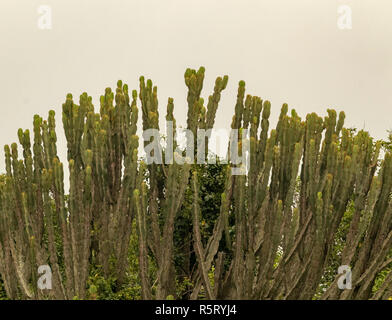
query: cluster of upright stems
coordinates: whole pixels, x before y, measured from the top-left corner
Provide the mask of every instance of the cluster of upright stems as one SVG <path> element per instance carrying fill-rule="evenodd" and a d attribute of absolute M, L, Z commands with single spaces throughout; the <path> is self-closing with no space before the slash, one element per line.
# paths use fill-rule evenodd
<path fill-rule="evenodd" d="M 192 217 L 192 242 L 196 259 L 189 299 L 198 299 L 202 293 L 208 299 L 313 299 L 319 287 L 340 225 L 350 201 L 354 208 L 339 260 L 340 265 L 349 265 L 352 271 L 352 290 L 338 288 L 339 275 L 321 295 L 320 299 L 385 299 L 392 296 L 392 272 L 388 273 L 377 291 L 373 290 L 377 275 L 391 265 L 392 233 L 392 157 L 390 153 L 380 156 L 381 142 L 376 142 L 364 131 L 355 132 L 343 127 L 345 114 L 330 110 L 324 119 L 312 112 L 303 121 L 293 109 L 288 116 L 288 106 L 284 103 L 275 129 L 269 129 L 270 103 L 256 96 L 245 95 L 245 83 L 240 81 L 231 129 L 249 130 L 250 163 L 247 175 L 231 175 L 230 165 L 227 165 L 226 183 L 214 228 L 207 241 L 201 234 L 201 208 L 198 177 L 194 169 L 197 164 L 146 164 L 138 158 L 139 139 L 136 133 L 139 113 L 142 118 L 142 130 L 159 128 L 157 87 L 141 76 L 139 92 L 135 90 L 130 94 L 127 85 L 118 80 L 116 93 L 107 88 L 101 97 L 99 113 L 95 113 L 91 97 L 83 92 L 77 106 L 71 94 L 67 95 L 62 115 L 68 151 L 69 191 L 64 190 L 64 168 L 57 154 L 54 110 L 45 121 L 38 114 L 34 118 L 34 136 L 32 142 L 29 131 L 18 130 L 18 135 L 24 157 L 19 160 L 17 143 L 5 147 L 6 173 L 0 177 L 0 274 L 9 299 L 57 299 L 88 298 L 87 283 L 92 262 L 101 266 L 105 277 L 115 277 L 120 284 L 125 280 L 128 268 L 129 247 L 132 230 L 137 231 L 139 275 L 142 299 L 165 299 L 171 295 L 175 296 L 176 274 L 173 237 L 175 222 L 183 205 L 186 189 L 191 188 L 193 196 Z M 205 106 L 201 95 L 204 77 L 204 67 L 197 71 L 189 69 L 185 72 L 188 108 L 187 128 L 194 133 L 199 129 L 212 129 L 221 95 L 228 82 L 227 76 L 217 78 L 213 92 Z M 37 285 L 37 270 L 40 265 L 49 265 L 52 271 L 52 290 L 41 290 Z M 166 120 L 174 123 L 174 99 L 168 98 Z M 149 265 L 153 261 L 156 273 L 152 279 Z"/>

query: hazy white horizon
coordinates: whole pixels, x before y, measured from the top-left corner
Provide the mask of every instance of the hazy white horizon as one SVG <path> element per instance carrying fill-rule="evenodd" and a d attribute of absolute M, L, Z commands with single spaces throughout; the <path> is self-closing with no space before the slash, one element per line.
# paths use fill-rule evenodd
<path fill-rule="evenodd" d="M 4 158 L 3 145 L 17 141 L 17 128 L 31 128 L 34 113 L 46 117 L 50 108 L 56 111 L 58 146 L 61 160 L 65 161 L 66 147 L 61 120 L 61 106 L 69 91 L 77 102 L 81 93 L 86 91 L 93 99 L 95 106 L 99 105 L 99 97 L 107 86 L 114 88 L 119 78 L 128 84 L 130 89 L 138 89 L 138 77 L 143 75 L 157 85 L 161 119 L 165 116 L 167 97 L 174 97 L 175 113 L 178 124 L 186 125 L 186 88 L 183 77 L 186 68 L 206 67 L 206 77 L 202 96 L 206 99 L 211 94 L 216 76 L 229 75 L 229 84 L 223 93 L 216 120 L 216 128 L 228 128 L 234 109 L 238 80 L 245 80 L 248 93 L 272 101 L 271 125 L 279 115 L 281 105 L 286 102 L 303 117 L 311 111 L 325 116 L 327 108 L 346 111 L 346 126 L 369 130 L 375 138 L 386 138 L 386 130 L 392 129 L 392 120 L 389 114 L 392 104 L 392 2 L 388 0 L 319 0 L 227 1 L 207 0 L 88 0 L 46 1 L 26 0 L 2 0 L 0 4 L 0 81 L 2 109 L 0 124 L 0 170 L 4 172 Z M 352 30 L 340 30 L 337 25 L 338 9 L 342 4 L 352 7 Z M 40 30 L 37 25 L 40 14 L 36 11 L 40 5 L 48 5 L 52 11 L 52 30 Z"/>

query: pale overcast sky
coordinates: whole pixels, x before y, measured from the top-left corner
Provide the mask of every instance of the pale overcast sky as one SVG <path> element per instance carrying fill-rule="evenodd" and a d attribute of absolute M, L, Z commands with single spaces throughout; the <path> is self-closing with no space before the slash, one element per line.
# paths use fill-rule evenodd
<path fill-rule="evenodd" d="M 177 121 L 185 125 L 186 107 L 186 89 L 182 75 L 187 67 L 197 68 L 202 65 L 207 69 L 203 95 L 205 99 L 211 93 L 216 76 L 229 74 L 229 84 L 223 95 L 217 115 L 216 128 L 226 128 L 231 124 L 238 81 L 245 80 L 248 93 L 270 100 L 272 104 L 272 121 L 278 117 L 281 105 L 286 102 L 303 117 L 311 111 L 325 116 L 327 107 L 346 111 L 346 125 L 367 129 L 377 138 L 386 138 L 386 129 L 392 129 L 391 107 L 392 103 L 392 0 L 196 0 L 16 0 L 0 0 L 0 87 L 1 93 L 0 142 L 0 171 L 4 171 L 3 145 L 17 140 L 17 131 L 19 127 L 32 129 L 32 116 L 37 113 L 46 117 L 49 109 L 55 109 L 58 127 L 59 149 L 63 161 L 66 153 L 61 122 L 61 106 L 68 91 L 73 94 L 77 102 L 80 94 L 85 91 L 92 96 L 96 107 L 105 87 L 114 88 L 118 79 L 125 81 L 131 89 L 137 89 L 140 74 L 150 78 L 158 87 L 161 120 L 165 114 L 167 98 L 174 97 Z M 338 29 L 338 7 L 348 4 L 352 10 L 352 29 Z M 48 5 L 52 11 L 52 30 L 38 29 L 39 5 Z"/>

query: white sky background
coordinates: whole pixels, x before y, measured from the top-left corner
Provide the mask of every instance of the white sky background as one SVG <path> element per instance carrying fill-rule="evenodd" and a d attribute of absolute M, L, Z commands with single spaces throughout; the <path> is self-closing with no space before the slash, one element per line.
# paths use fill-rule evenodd
<path fill-rule="evenodd" d="M 212 92 L 215 78 L 220 75 L 229 74 L 229 85 L 223 93 L 216 120 L 215 128 L 229 128 L 233 114 L 238 81 L 245 80 L 247 92 L 272 102 L 271 121 L 273 125 L 285 101 L 303 117 L 311 111 L 325 116 L 327 107 L 346 111 L 346 126 L 364 128 L 377 138 L 386 138 L 386 129 L 392 129 L 392 0 L 386 0 L 224 0 L 53 0 L 0 0 L 0 98 L 1 103 L 0 132 L 0 172 L 4 171 L 4 154 L 2 145 L 17 141 L 17 131 L 19 127 L 32 129 L 32 116 L 37 113 L 46 118 L 49 109 L 56 110 L 57 132 L 59 139 L 58 149 L 63 162 L 66 154 L 66 145 L 61 122 L 61 107 L 67 93 L 72 93 L 77 104 L 81 93 L 85 91 L 92 96 L 95 106 L 99 108 L 99 97 L 109 85 L 114 89 L 118 78 L 129 84 L 130 89 L 138 89 L 138 79 L 140 75 L 151 78 L 158 88 L 160 119 L 165 119 L 167 97 L 174 97 L 176 122 L 186 126 L 186 88 L 183 77 L 186 67 L 197 68 L 202 65 L 207 69 L 203 94 L 205 101 Z M 352 7 L 352 30 L 340 30 L 337 25 L 339 6 L 345 4 Z M 40 5 L 49 5 L 52 9 L 52 30 L 40 30 L 37 26 L 39 15 L 37 10 Z"/>

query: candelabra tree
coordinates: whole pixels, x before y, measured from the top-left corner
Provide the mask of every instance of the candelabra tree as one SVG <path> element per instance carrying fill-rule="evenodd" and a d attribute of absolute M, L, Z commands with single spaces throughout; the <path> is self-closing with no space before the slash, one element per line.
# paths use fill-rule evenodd
<path fill-rule="evenodd" d="M 54 299 L 91 298 L 88 288 L 91 272 L 97 272 L 111 284 L 111 290 L 121 291 L 129 279 L 130 242 L 137 240 L 137 265 L 141 299 L 165 299 L 171 296 L 200 299 L 386 299 L 392 296 L 392 179 L 392 155 L 388 149 L 381 159 L 382 142 L 373 140 L 368 133 L 344 128 L 345 113 L 328 110 L 325 118 L 312 113 L 302 119 L 284 103 L 275 128 L 270 129 L 271 102 L 245 93 L 245 82 L 240 81 L 231 126 L 229 160 L 236 154 L 243 162 L 218 163 L 220 183 L 213 189 L 204 182 L 205 172 L 209 170 L 208 157 L 208 147 L 222 91 L 227 87 L 228 76 L 218 77 L 206 106 L 201 96 L 205 70 L 186 69 L 185 82 L 188 89 L 187 148 L 181 149 L 175 134 L 174 100 L 169 97 L 166 109 L 166 147 L 160 145 L 157 87 L 151 81 L 140 78 L 139 91 L 134 90 L 129 95 L 128 86 L 118 81 L 115 93 L 109 87 L 101 97 L 99 112 L 95 112 L 91 97 L 84 92 L 76 105 L 71 94 L 66 95 L 62 117 L 68 151 L 69 191 L 64 189 L 64 169 L 57 153 L 54 111 L 50 111 L 47 121 L 34 115 L 32 141 L 28 130 L 18 129 L 19 146 L 15 143 L 5 146 L 5 173 L 0 176 L 0 272 L 3 286 L 10 299 Z M 335 270 L 336 278 L 325 286 L 325 278 L 330 272 L 332 257 L 333 265 L 348 266 L 352 271 L 352 288 L 339 289 L 342 275 Z M 139 139 L 136 135 L 139 99 L 146 159 L 138 158 Z M 43 265 L 50 267 L 51 285 L 40 282 Z M 215 194 L 212 212 L 206 209 L 206 189 Z M 187 295 L 177 295 L 178 281 L 188 280 Z M 344 243 L 336 255 L 336 242 Z M 204 228 L 206 218 L 210 228 Z"/>
<path fill-rule="evenodd" d="M 216 247 L 199 264 L 199 271 L 204 273 L 202 281 L 209 298 L 234 299 L 310 299 L 314 297 L 322 277 L 340 223 L 350 200 L 354 200 L 355 211 L 347 237 L 347 242 L 341 257 L 341 264 L 353 267 L 353 290 L 337 289 L 338 277 L 321 298 L 364 299 L 389 297 L 391 288 L 390 273 L 376 293 L 372 292 L 376 275 L 392 263 L 390 257 L 392 231 L 390 205 L 391 188 L 389 178 L 391 155 L 387 153 L 378 173 L 376 172 L 381 142 L 374 143 L 367 133 L 361 131 L 355 136 L 343 127 L 345 113 L 340 113 L 338 120 L 335 110 L 328 110 L 328 116 L 323 119 L 313 113 L 308 115 L 305 121 L 301 121 L 295 111 L 288 116 L 288 106 L 284 104 L 276 127 L 268 135 L 270 103 L 249 95 L 244 99 L 245 84 L 240 82 L 232 125 L 233 129 L 250 131 L 249 148 L 249 170 L 247 175 L 228 176 L 229 189 L 222 195 L 222 214 L 216 223 L 216 236 L 220 236 L 223 229 L 224 214 L 234 216 L 235 235 L 229 238 L 232 258 L 228 268 L 224 269 L 224 252 L 218 252 Z M 211 288 L 206 279 L 206 273 L 211 264 L 211 257 L 215 256 L 215 287 Z M 199 210 L 195 205 L 195 227 Z M 192 296 L 196 299 L 201 282 Z M 195 183 L 195 198 L 197 198 L 197 188 Z"/>
<path fill-rule="evenodd" d="M 208 151 L 207 138 L 197 141 L 197 130 L 202 129 L 212 129 L 221 92 L 226 88 L 228 77 L 217 77 L 214 92 L 209 98 L 207 109 L 203 106 L 204 101 L 200 96 L 203 84 L 205 68 L 201 68 L 197 71 L 188 68 L 185 73 L 185 81 L 188 88 L 188 113 L 187 128 L 193 135 L 187 137 L 187 144 L 188 150 L 179 150 L 175 135 L 176 123 L 173 112 L 174 108 L 174 102 L 172 98 L 168 99 L 166 118 L 168 135 L 166 139 L 171 141 L 163 151 L 159 145 L 155 144 L 155 148 L 147 150 L 149 159 L 154 159 L 146 167 L 148 179 L 149 191 L 143 180 L 135 195 L 138 202 L 137 208 L 140 208 L 140 218 L 138 218 L 138 228 L 143 250 L 138 257 L 142 267 L 140 274 L 142 281 L 142 289 L 143 299 L 152 297 L 150 280 L 148 278 L 147 252 L 149 247 L 153 255 L 158 268 L 157 273 L 157 281 L 156 298 L 163 299 L 170 295 L 175 295 L 175 273 L 174 256 L 175 252 L 173 239 L 175 223 L 183 206 L 186 190 L 189 184 L 190 172 L 196 169 L 191 159 L 197 154 L 197 150 L 199 146 Z M 145 133 L 150 129 L 159 130 L 157 88 L 153 86 L 151 80 L 146 81 L 141 76 L 140 81 L 140 96 L 143 118 L 143 129 Z M 145 141 L 145 146 L 150 145 L 157 142 L 158 136 L 151 135 L 150 140 Z M 183 236 L 186 243 L 192 239 L 190 230 L 185 230 Z M 204 160 L 208 155 L 204 152 L 202 156 Z M 161 154 L 165 154 L 165 164 Z M 189 250 L 186 259 L 190 259 Z M 144 204 L 148 201 L 148 206 Z"/>
<path fill-rule="evenodd" d="M 114 275 L 120 284 L 127 269 L 128 248 L 133 214 L 133 198 L 129 193 L 136 183 L 138 138 L 135 134 L 137 118 L 136 95 L 134 91 L 132 105 L 129 104 L 128 88 L 119 81 L 115 97 L 110 89 L 106 89 L 105 95 L 101 97 L 101 108 L 99 114 L 95 114 L 91 98 L 84 92 L 80 97 L 79 105 L 75 104 L 69 93 L 63 107 L 63 122 L 68 150 L 69 176 L 69 194 L 64 193 L 63 166 L 57 155 L 54 112 L 50 110 L 48 120 L 44 121 L 38 116 L 34 116 L 34 141 L 32 152 L 29 131 L 18 130 L 19 141 L 23 148 L 23 160 L 18 160 L 18 149 L 16 143 L 5 147 L 6 172 L 1 181 L 1 273 L 8 295 L 13 298 L 18 297 L 39 298 L 46 295 L 59 299 L 86 298 L 86 285 L 91 262 L 101 266 L 106 276 Z M 37 290 L 37 271 L 39 266 L 48 264 L 51 266 L 53 281 L 52 290 Z"/>
<path fill-rule="evenodd" d="M 18 160 L 18 148 L 16 143 L 5 147 L 6 173 L 2 180 L 1 187 L 1 239 L 0 243 L 1 265 L 1 272 L 7 293 L 10 298 L 43 298 L 47 296 L 59 299 L 70 299 L 76 296 L 84 297 L 85 291 L 85 285 L 88 274 L 89 242 L 89 217 L 91 213 L 91 190 L 90 186 L 91 172 L 91 153 L 86 151 L 84 161 L 85 169 L 78 171 L 78 177 L 73 176 L 75 163 L 70 159 L 71 185 L 69 195 L 65 196 L 63 180 L 63 166 L 57 157 L 54 112 L 50 110 L 48 120 L 43 121 L 39 116 L 34 116 L 34 141 L 32 151 L 29 131 L 18 130 L 19 141 L 23 148 L 23 160 Z M 47 289 L 41 290 L 37 287 L 38 267 L 49 264 L 51 265 L 52 283 Z M 77 220 L 84 218 L 88 223 L 82 223 Z"/>

